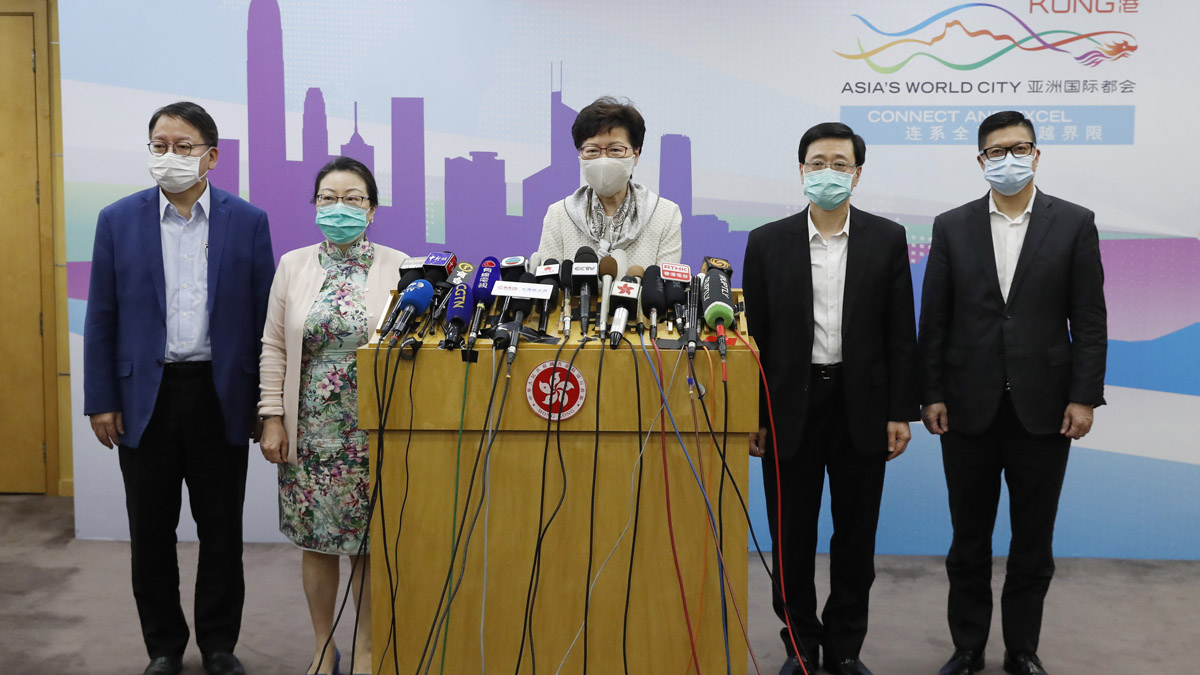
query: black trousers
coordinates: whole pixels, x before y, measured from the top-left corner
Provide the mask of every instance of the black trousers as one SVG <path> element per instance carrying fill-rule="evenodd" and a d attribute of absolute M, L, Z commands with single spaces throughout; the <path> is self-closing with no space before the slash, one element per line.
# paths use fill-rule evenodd
<path fill-rule="evenodd" d="M 192 515 L 196 523 L 200 545 L 194 607 L 197 644 L 203 654 L 233 651 L 239 636 L 244 596 L 242 557 L 242 519 L 249 444 L 232 445 L 228 442 L 209 364 L 167 364 L 152 418 L 138 447 L 121 446 L 119 451 L 131 537 L 132 584 L 146 647 L 150 658 L 162 656 L 182 657 L 190 635 L 180 601 L 176 530 L 181 509 L 181 482 L 187 483 Z"/>
<path fill-rule="evenodd" d="M 870 457 L 857 452 L 850 439 L 843 384 L 840 377 L 826 380 L 814 376 L 810 385 L 810 400 L 802 439 L 779 439 L 779 446 L 798 444 L 795 453 L 779 465 L 782 506 L 782 532 L 777 518 L 776 467 L 770 455 L 763 460 L 764 485 L 772 534 L 774 578 L 773 607 L 782 621 L 786 607 L 797 643 L 811 659 L 816 659 L 818 645 L 824 645 L 827 659 L 857 658 L 867 631 L 869 592 L 875 577 L 874 561 L 875 541 L 887 454 L 885 448 Z M 814 579 L 818 519 L 826 471 L 829 477 L 833 531 L 830 547 L 830 593 L 819 620 L 816 611 L 817 600 Z M 793 652 L 785 624 L 780 634 L 790 656 Z M 779 592 L 779 574 L 782 569 L 786 606 Z"/>
<path fill-rule="evenodd" d="M 1069 452 L 1070 440 L 1060 434 L 1036 435 L 1028 433 L 1019 422 L 1007 391 L 996 416 L 986 434 L 970 435 L 950 431 L 942 436 L 942 451 L 954 537 L 945 563 L 949 579 L 948 620 L 955 648 L 982 651 L 987 643 L 992 613 L 992 541 L 1002 473 L 1009 490 L 1012 537 L 1001 599 L 1003 636 L 1006 648 L 1012 652 L 1037 652 L 1044 601 L 1055 568 L 1052 547 L 1054 525 Z"/>

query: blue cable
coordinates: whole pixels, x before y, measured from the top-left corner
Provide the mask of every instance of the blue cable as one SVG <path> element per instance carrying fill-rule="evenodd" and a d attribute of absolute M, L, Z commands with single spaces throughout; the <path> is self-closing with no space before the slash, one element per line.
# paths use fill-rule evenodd
<path fill-rule="evenodd" d="M 652 371 L 654 381 L 660 393 L 669 419 L 686 460 L 698 485 L 706 506 L 711 531 L 717 536 L 716 520 L 713 513 L 710 501 L 702 481 L 691 460 L 670 408 L 666 403 L 666 394 L 663 390 L 654 362 L 646 347 L 644 335 L 639 334 L 639 342 Z M 717 553 L 719 572 L 718 577 L 721 596 L 722 612 L 722 626 L 727 668 L 727 674 L 731 675 L 731 659 L 729 641 L 724 579 L 725 571 L 722 553 L 718 546 Z M 692 378 L 689 372 L 689 385 Z"/>

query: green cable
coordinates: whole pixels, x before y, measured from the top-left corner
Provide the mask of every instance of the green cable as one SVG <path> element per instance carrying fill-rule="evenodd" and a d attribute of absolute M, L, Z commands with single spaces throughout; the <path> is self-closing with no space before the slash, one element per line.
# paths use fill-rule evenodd
<path fill-rule="evenodd" d="M 454 481 L 455 485 L 455 494 L 452 512 L 452 544 L 451 549 L 452 557 L 457 544 L 456 539 L 457 525 L 456 521 L 459 490 L 459 476 L 462 440 L 465 423 L 465 414 L 468 389 L 470 361 L 465 361 L 464 384 L 457 441 L 455 473 Z M 441 658 L 440 673 L 444 675 L 445 664 L 449 633 L 448 623 L 450 609 L 448 604 L 445 620 L 447 628 L 446 636 L 443 640 L 443 646 Z M 449 601 L 450 588 L 447 588 L 447 600 Z"/>

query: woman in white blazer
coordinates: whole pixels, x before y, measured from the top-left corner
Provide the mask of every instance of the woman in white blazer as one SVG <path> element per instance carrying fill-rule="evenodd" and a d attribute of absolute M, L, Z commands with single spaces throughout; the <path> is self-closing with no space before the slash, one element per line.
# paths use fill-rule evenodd
<path fill-rule="evenodd" d="M 316 206 L 316 223 L 326 238 L 321 243 L 288 252 L 281 259 L 271 289 L 261 357 L 259 414 L 263 420 L 261 448 L 267 460 L 279 465 L 280 530 L 302 549 L 303 584 L 316 637 L 312 673 L 336 673 L 341 655 L 331 637 L 339 580 L 340 556 L 349 556 L 359 619 L 356 646 L 349 673 L 370 671 L 371 637 L 368 531 L 368 434 L 357 425 L 356 349 L 367 341 L 386 306 L 390 289 L 398 284 L 402 252 L 370 242 L 365 235 L 378 207 L 378 187 L 368 167 L 353 159 L 339 156 L 323 167 L 316 177 L 313 201 Z"/>

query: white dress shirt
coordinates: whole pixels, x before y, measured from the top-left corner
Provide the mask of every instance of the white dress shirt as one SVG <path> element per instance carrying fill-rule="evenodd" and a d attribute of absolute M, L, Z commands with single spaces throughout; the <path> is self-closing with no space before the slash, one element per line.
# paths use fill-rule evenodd
<path fill-rule="evenodd" d="M 165 361 L 207 361 L 212 359 L 209 332 L 209 319 L 207 306 L 208 238 L 209 231 L 210 190 L 207 185 L 191 211 L 191 219 L 185 220 L 159 189 L 160 227 L 165 281 L 166 337 Z"/>
<path fill-rule="evenodd" d="M 999 283 L 1001 288 L 1003 298 L 1007 302 L 1015 270 L 1027 231 L 1036 192 L 1035 187 L 1023 212 L 1015 219 L 1011 219 L 998 209 L 993 196 L 989 195 L 989 210 L 991 231 Z"/>
<path fill-rule="evenodd" d="M 808 223 L 813 295 L 814 339 L 811 362 L 815 364 L 841 363 L 842 359 L 842 317 L 849 231 L 849 214 L 839 231 L 827 240 L 820 233 L 813 222 L 810 209 Z"/>

